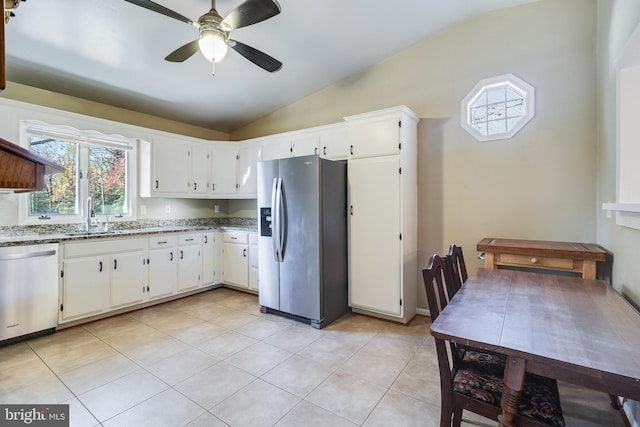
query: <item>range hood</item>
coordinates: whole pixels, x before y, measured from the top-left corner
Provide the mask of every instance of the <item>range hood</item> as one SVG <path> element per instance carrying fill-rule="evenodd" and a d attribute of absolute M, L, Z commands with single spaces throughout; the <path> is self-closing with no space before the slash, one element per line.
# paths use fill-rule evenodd
<path fill-rule="evenodd" d="M 15 144 L 0 138 L 0 190 L 10 190 L 18 192 L 25 192 L 45 189 L 45 175 L 62 172 L 65 170 L 63 167 L 39 156 Z"/>

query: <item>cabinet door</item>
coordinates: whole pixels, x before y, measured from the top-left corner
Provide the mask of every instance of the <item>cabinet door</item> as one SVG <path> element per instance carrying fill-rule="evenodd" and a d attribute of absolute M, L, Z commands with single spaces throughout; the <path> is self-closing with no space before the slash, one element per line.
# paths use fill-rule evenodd
<path fill-rule="evenodd" d="M 202 284 L 211 284 L 216 283 L 216 264 L 218 256 L 215 249 L 217 249 L 215 239 L 215 232 L 204 232 L 202 238 Z"/>
<path fill-rule="evenodd" d="M 192 169 L 190 185 L 190 191 L 194 194 L 206 194 L 209 192 L 210 182 L 211 158 L 211 152 L 210 148 L 203 144 L 194 144 L 192 147 Z"/>
<path fill-rule="evenodd" d="M 156 249 L 149 251 L 149 289 L 148 298 L 152 299 L 171 295 L 177 291 L 177 276 L 178 272 L 177 265 L 177 251 L 175 247 L 166 247 L 168 248 Z"/>
<path fill-rule="evenodd" d="M 237 182 L 236 180 L 237 162 L 238 151 L 236 147 L 222 146 L 216 146 L 212 152 L 212 185 L 211 192 L 214 194 L 235 194 Z"/>
<path fill-rule="evenodd" d="M 311 136 L 307 135 L 303 137 L 294 137 L 292 144 L 292 156 L 297 157 L 318 154 L 319 137 L 317 135 Z"/>
<path fill-rule="evenodd" d="M 189 184 L 191 169 L 190 145 L 183 141 L 170 139 L 156 139 L 153 144 L 154 162 L 154 182 L 152 182 L 152 193 L 187 193 L 189 190 Z"/>
<path fill-rule="evenodd" d="M 148 269 L 146 263 L 147 256 L 146 252 L 125 253 L 110 256 L 111 280 L 111 308 L 116 308 L 137 303 L 142 301 L 148 282 Z"/>
<path fill-rule="evenodd" d="M 348 136 L 350 147 L 350 154 L 352 158 L 357 158 L 398 154 L 400 150 L 400 117 L 390 117 L 380 118 L 373 120 L 366 120 L 362 122 L 353 122 L 348 124 Z"/>
<path fill-rule="evenodd" d="M 246 288 L 248 287 L 248 245 L 242 244 L 224 243 L 223 256 L 223 276 L 224 282 L 230 284 Z"/>
<path fill-rule="evenodd" d="M 394 316 L 401 316 L 402 312 L 401 297 L 401 247 L 400 234 L 401 230 L 400 185 L 400 160 L 395 156 L 350 161 L 348 171 L 350 209 L 349 224 L 349 257 L 350 293 L 349 298 L 351 306 Z"/>
<path fill-rule="evenodd" d="M 63 266 L 63 298 L 62 319 L 67 320 L 84 317 L 100 313 L 108 308 L 108 293 L 110 273 L 109 268 L 109 258 L 104 256 L 97 256 L 64 261 Z"/>
<path fill-rule="evenodd" d="M 238 175 L 237 179 L 238 185 L 238 193 L 246 195 L 256 195 L 257 191 L 257 176 L 256 172 L 258 157 L 260 150 L 258 146 L 249 146 L 239 150 L 238 161 L 237 168 L 238 166 Z"/>
<path fill-rule="evenodd" d="M 349 154 L 349 145 L 347 131 L 346 127 L 338 129 L 333 129 L 322 133 L 319 138 L 319 155 L 323 158 L 334 160 L 348 159 Z"/>
<path fill-rule="evenodd" d="M 178 291 L 182 291 L 197 288 L 201 283 L 201 271 L 202 267 L 201 252 L 201 245 L 188 245 L 178 247 Z"/>
<path fill-rule="evenodd" d="M 274 139 L 263 143 L 262 148 L 262 160 L 265 161 L 270 160 L 281 159 L 291 157 L 291 142 L 289 138 L 280 138 Z"/>
<path fill-rule="evenodd" d="M 258 267 L 258 237 L 257 233 L 251 233 L 249 236 L 250 245 L 249 246 L 249 288 L 252 290 L 257 291 L 259 290 Z"/>

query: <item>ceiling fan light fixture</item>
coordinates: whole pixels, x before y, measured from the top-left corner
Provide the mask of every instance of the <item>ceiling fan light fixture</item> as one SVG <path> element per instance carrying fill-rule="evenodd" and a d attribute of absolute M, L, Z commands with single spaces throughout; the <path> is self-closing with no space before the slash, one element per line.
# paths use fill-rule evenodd
<path fill-rule="evenodd" d="M 203 29 L 201 32 L 200 37 L 198 42 L 200 50 L 204 57 L 211 62 L 220 62 L 226 55 L 228 50 L 228 46 L 226 42 L 226 38 L 221 31 L 214 29 Z"/>

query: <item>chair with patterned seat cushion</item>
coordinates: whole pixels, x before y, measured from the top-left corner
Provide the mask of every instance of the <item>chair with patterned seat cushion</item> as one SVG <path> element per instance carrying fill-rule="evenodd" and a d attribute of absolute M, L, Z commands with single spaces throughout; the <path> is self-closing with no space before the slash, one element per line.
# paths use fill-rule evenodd
<path fill-rule="evenodd" d="M 461 349 L 454 343 L 436 338 L 435 342 L 439 366 L 441 389 L 441 427 L 460 426 L 463 410 L 468 410 L 496 421 L 502 412 L 500 405 L 503 387 L 504 363 L 498 363 L 497 356 L 474 349 Z M 520 402 L 520 411 L 516 420 L 518 426 L 543 426 L 564 427 L 564 423 L 556 381 L 548 378 L 527 374 Z M 423 269 L 423 277 L 431 316 L 434 321 L 448 302 L 447 278 L 451 281 L 452 270 L 448 259 L 434 254 L 431 258 L 428 268 Z M 485 363 L 489 360 L 496 363 Z"/>

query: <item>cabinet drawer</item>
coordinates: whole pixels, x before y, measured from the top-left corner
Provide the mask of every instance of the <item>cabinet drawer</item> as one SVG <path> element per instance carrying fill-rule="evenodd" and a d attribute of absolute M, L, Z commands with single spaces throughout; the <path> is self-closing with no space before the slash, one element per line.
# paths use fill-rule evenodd
<path fill-rule="evenodd" d="M 131 239 L 114 239 L 112 240 L 98 239 L 91 241 L 79 243 L 68 243 L 64 245 L 64 250 L 65 258 L 82 257 L 103 254 L 108 254 L 120 252 L 127 252 L 142 251 L 148 249 L 148 238 L 135 238 Z"/>
<path fill-rule="evenodd" d="M 574 269 L 574 262 L 572 259 L 560 258 L 553 258 L 530 256 L 507 254 L 496 254 L 496 259 L 495 263 L 501 265 L 514 265 L 532 267 L 538 267 L 555 269 L 572 270 Z"/>
<path fill-rule="evenodd" d="M 247 244 L 248 242 L 248 234 L 247 232 L 235 231 L 226 231 L 228 232 L 224 232 L 224 242 L 230 243 Z"/>
<path fill-rule="evenodd" d="M 160 249 L 166 247 L 173 247 L 177 246 L 178 238 L 176 234 L 172 234 L 170 235 L 163 235 L 153 236 L 149 238 L 149 249 L 151 250 L 156 249 Z"/>
<path fill-rule="evenodd" d="M 180 234 L 178 241 L 179 245 L 184 245 L 201 244 L 202 238 L 202 234 L 200 233 L 186 233 L 184 234 Z"/>

